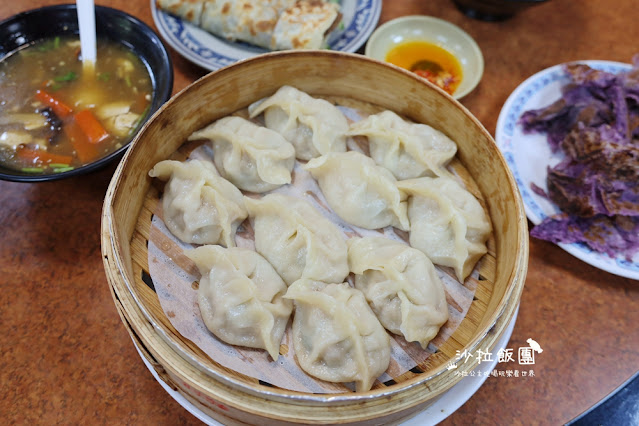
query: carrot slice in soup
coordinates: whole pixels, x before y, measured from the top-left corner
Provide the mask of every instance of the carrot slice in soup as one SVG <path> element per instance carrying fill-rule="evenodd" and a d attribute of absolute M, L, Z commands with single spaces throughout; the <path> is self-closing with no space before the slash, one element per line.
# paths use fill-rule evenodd
<path fill-rule="evenodd" d="M 74 119 L 81 130 L 86 136 L 89 143 L 97 144 L 107 139 L 110 135 L 90 110 L 86 109 L 78 112 L 74 115 Z"/>
<path fill-rule="evenodd" d="M 67 105 L 52 95 L 48 92 L 41 89 L 38 89 L 35 96 L 38 100 L 50 107 L 59 118 L 64 119 L 68 117 L 73 113 L 72 108 Z"/>
<path fill-rule="evenodd" d="M 17 157 L 33 165 L 61 164 L 70 165 L 72 161 L 72 157 L 63 155 L 55 154 L 44 151 L 21 146 L 16 149 Z"/>
<path fill-rule="evenodd" d="M 63 127 L 65 133 L 71 142 L 74 149 L 79 160 L 84 164 L 91 162 L 99 156 L 99 145 L 90 143 L 86 135 L 80 127 L 76 120 L 72 119 L 67 122 Z"/>

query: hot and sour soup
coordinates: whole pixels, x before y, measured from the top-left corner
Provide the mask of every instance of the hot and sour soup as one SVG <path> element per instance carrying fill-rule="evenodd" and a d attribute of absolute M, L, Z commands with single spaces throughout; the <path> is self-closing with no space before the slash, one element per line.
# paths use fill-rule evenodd
<path fill-rule="evenodd" d="M 121 44 L 100 38 L 97 45 L 97 60 L 93 70 L 83 69 L 80 53 L 80 41 L 77 37 L 57 37 L 37 42 L 6 57 L 0 63 L 0 164 L 6 168 L 33 174 L 63 172 L 85 165 L 105 156 L 125 145 L 148 113 L 152 98 L 152 80 L 144 64 L 131 50 Z"/>

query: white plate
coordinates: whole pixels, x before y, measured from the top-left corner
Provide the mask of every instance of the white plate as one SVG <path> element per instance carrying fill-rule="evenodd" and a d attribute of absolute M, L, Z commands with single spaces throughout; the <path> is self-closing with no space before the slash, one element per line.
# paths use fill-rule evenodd
<path fill-rule="evenodd" d="M 426 409 L 401 425 L 406 426 L 425 426 L 434 425 L 442 421 L 453 413 L 467 401 L 478 390 L 488 377 L 482 372 L 492 371 L 498 363 L 498 357 L 491 361 L 481 363 L 474 371 L 475 375 L 465 377 L 445 393 Z M 209 416 L 189 401 L 181 394 L 170 387 L 160 378 L 155 370 L 141 353 L 134 340 L 135 346 L 144 363 L 155 378 L 172 398 L 193 415 L 207 425 L 218 426 L 223 425 Z M 514 328 L 519 308 L 517 308 L 510 322 L 492 352 L 497 354 L 500 349 L 505 349 L 509 341 Z"/>
<path fill-rule="evenodd" d="M 151 0 L 151 11 L 157 29 L 166 42 L 180 54 L 188 60 L 204 68 L 212 71 L 231 64 L 239 60 L 267 52 L 267 50 L 246 43 L 226 41 L 174 16 L 157 9 L 155 0 Z M 381 13 L 381 0 L 340 0 L 340 10 L 342 14 L 342 24 L 329 35 L 328 42 L 328 47 L 332 50 L 347 52 L 355 52 L 363 45 L 375 28 Z"/>
<path fill-rule="evenodd" d="M 538 224 L 548 216 L 559 213 L 559 209 L 547 199 L 538 195 L 531 190 L 531 182 L 535 184 L 546 191 L 546 167 L 556 165 L 562 157 L 561 153 L 553 154 L 550 149 L 545 134 L 524 134 L 518 120 L 525 111 L 547 106 L 561 97 L 561 87 L 570 81 L 560 64 L 539 72 L 526 80 L 509 96 L 500 113 L 496 130 L 496 141 L 513 173 L 523 199 L 527 216 L 534 225 Z M 639 280 L 639 255 L 635 255 L 632 262 L 628 261 L 623 257 L 612 258 L 604 254 L 592 251 L 584 244 L 579 243 L 569 244 L 557 244 L 572 255 L 595 267 L 617 275 Z M 580 61 L 594 68 L 614 73 L 631 69 L 629 64 L 607 61 Z"/>

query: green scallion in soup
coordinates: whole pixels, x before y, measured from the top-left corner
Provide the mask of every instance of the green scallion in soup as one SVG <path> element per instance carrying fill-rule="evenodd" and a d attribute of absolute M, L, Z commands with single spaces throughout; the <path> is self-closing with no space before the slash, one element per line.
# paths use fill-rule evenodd
<path fill-rule="evenodd" d="M 152 95 L 152 81 L 145 66 L 140 59 L 124 46 L 107 40 L 97 40 L 97 59 L 93 72 L 84 72 L 80 55 L 80 43 L 78 38 L 56 37 L 35 43 L 8 56 L 0 62 L 0 162 L 4 167 L 28 173 L 47 173 L 68 171 L 102 158 L 128 142 L 138 126 L 148 113 Z"/>

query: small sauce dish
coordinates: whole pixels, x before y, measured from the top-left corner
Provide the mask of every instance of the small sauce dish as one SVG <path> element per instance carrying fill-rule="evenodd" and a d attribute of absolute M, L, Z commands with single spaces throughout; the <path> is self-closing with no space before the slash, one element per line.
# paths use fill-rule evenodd
<path fill-rule="evenodd" d="M 415 72 L 448 91 L 454 98 L 459 99 L 471 92 L 478 84 L 483 74 L 484 62 L 480 48 L 471 36 L 454 24 L 434 17 L 416 15 L 399 18 L 386 22 L 374 31 L 367 43 L 364 54 L 374 59 L 385 61 Z"/>

